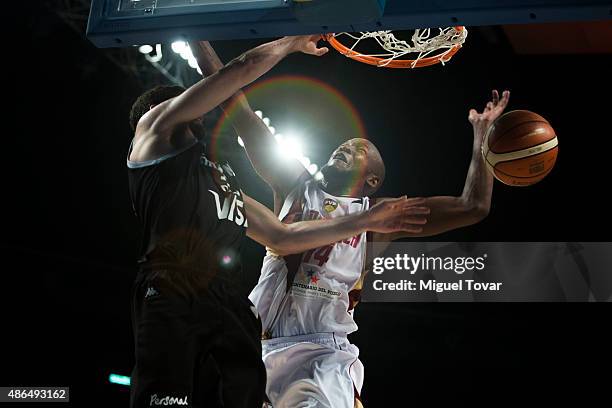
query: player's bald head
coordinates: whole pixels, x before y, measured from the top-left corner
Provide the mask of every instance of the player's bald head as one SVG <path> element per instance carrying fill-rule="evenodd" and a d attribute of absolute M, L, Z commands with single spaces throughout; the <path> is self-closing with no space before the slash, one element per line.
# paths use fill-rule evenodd
<path fill-rule="evenodd" d="M 386 169 L 381 155 L 377 147 L 369 140 L 359 138 L 361 139 L 354 139 L 367 146 L 367 169 L 365 177 L 364 192 L 367 195 L 372 195 L 379 189 L 385 179 Z"/>
<path fill-rule="evenodd" d="M 385 168 L 384 163 L 379 151 L 375 145 L 367 139 L 359 138 L 355 138 L 346 141 L 337 147 L 332 153 L 328 162 L 321 170 L 326 178 L 326 182 L 333 190 L 351 194 L 370 195 L 376 192 L 380 187 L 385 177 Z"/>
<path fill-rule="evenodd" d="M 365 139 L 360 139 L 365 141 L 369 145 L 368 156 L 368 170 L 370 174 L 376 176 L 378 179 L 377 185 L 373 189 L 368 195 L 372 194 L 378 190 L 382 184 L 385 178 L 386 173 L 386 169 L 381 155 L 377 147 L 371 142 Z"/>

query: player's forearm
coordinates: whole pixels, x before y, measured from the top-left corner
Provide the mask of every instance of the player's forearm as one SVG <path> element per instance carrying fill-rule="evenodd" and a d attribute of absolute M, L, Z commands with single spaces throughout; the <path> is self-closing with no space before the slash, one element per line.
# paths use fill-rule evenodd
<path fill-rule="evenodd" d="M 493 90 L 491 99 L 486 105 L 484 110 L 480 113 L 475 109 L 469 109 L 468 120 L 473 125 L 474 137 L 471 161 L 462 194 L 458 197 L 433 197 L 426 199 L 425 205 L 429 207 L 431 211 L 428 224 L 423 228 L 422 234 L 414 234 L 411 236 L 424 236 L 438 234 L 453 229 L 473 224 L 478 222 L 488 215 L 490 209 L 493 184 L 493 176 L 489 171 L 482 157 L 481 148 L 487 130 L 502 113 L 508 103 L 510 91 L 504 91 L 500 100 L 497 90 Z M 379 236 L 380 240 L 384 240 L 389 236 Z"/>
<path fill-rule="evenodd" d="M 334 243 L 353 236 L 359 235 L 367 230 L 368 222 L 368 211 L 363 213 L 340 217 L 329 220 L 304 221 L 291 224 L 283 224 L 285 230 L 277 236 L 276 242 L 271 247 L 280 255 L 285 255 L 303 252 L 313 248 L 319 247 Z"/>
<path fill-rule="evenodd" d="M 285 37 L 280 39 L 263 44 L 244 53 L 227 64 L 228 67 L 234 64 L 244 65 L 248 68 L 245 73 L 245 78 L 248 84 L 263 75 L 289 54 L 297 51 L 295 47 L 295 42 L 294 38 L 289 37 Z"/>
<path fill-rule="evenodd" d="M 423 227 L 423 231 L 418 235 L 422 237 L 436 235 L 459 228 L 465 227 L 479 222 L 487 216 L 490 208 L 493 183 L 493 179 L 484 162 L 480 149 L 479 135 L 475 135 L 471 161 L 466 178 L 462 195 L 458 197 L 447 197 L 443 196 L 426 198 L 425 205 L 431 209 L 428 224 Z"/>
<path fill-rule="evenodd" d="M 480 135 L 476 134 L 474 142 L 472 156 L 462 194 L 458 196 L 440 196 L 426 197 L 423 205 L 431 209 L 427 224 L 423 225 L 421 232 L 417 233 L 400 232 L 391 234 L 374 234 L 374 240 L 387 242 L 403 238 L 412 238 L 432 236 L 478 223 L 487 216 L 490 208 L 493 183 L 493 177 L 486 167 L 480 149 Z"/>
<path fill-rule="evenodd" d="M 204 75 L 211 75 L 235 65 L 242 66 L 244 71 L 242 81 L 243 85 L 238 88 L 235 93 L 221 103 L 220 107 L 225 110 L 230 106 L 234 106 L 240 108 L 239 113 L 243 115 L 248 114 L 254 114 L 251 109 L 241 89 L 244 86 L 249 84 L 272 69 L 275 65 L 288 55 L 296 51 L 294 39 L 290 37 L 284 37 L 284 38 L 263 44 L 242 54 L 225 65 L 220 60 L 208 42 L 206 47 L 202 47 L 203 55 L 202 61 L 198 60 L 198 63 L 202 62 L 204 66 L 203 73 L 209 72 Z"/>
<path fill-rule="evenodd" d="M 190 42 L 190 46 L 199 66 L 203 76 L 206 77 L 210 76 L 216 73 L 224 67 L 224 64 L 208 41 Z M 251 108 L 243 92 L 240 90 L 229 99 L 221 104 L 220 107 L 224 110 L 230 106 L 232 106 L 241 111 L 248 112 L 252 112 Z"/>
<path fill-rule="evenodd" d="M 247 234 L 250 238 L 263 245 L 272 248 L 276 253 L 283 255 L 302 252 L 306 250 L 330 244 L 364 232 L 368 227 L 372 228 L 375 222 L 372 209 L 358 214 L 327 220 L 320 220 L 301 222 L 290 224 L 283 224 L 278 219 L 268 208 L 247 195 L 243 194 L 245 208 L 249 222 Z"/>
<path fill-rule="evenodd" d="M 264 180 L 274 191 L 283 196 L 289 193 L 299 179 L 306 171 L 305 167 L 296 159 L 291 157 L 278 158 L 278 145 L 273 135 L 267 127 L 258 116 L 252 113 L 240 113 L 233 115 L 231 123 L 238 136 L 242 139 L 246 153 L 253 167 L 262 180 Z"/>
<path fill-rule="evenodd" d="M 297 51 L 295 41 L 291 38 L 284 38 L 260 46 L 245 53 L 233 60 L 216 73 L 195 84 L 182 94 L 172 100 L 156 119 L 153 124 L 154 130 L 159 134 L 173 129 L 178 124 L 189 122 L 200 117 L 221 104 L 243 87 L 249 84 L 267 72 L 286 56 L 291 53 Z"/>
<path fill-rule="evenodd" d="M 484 218 L 488 213 L 490 209 L 493 185 L 493 176 L 487 168 L 481 153 L 481 148 L 483 137 L 482 130 L 475 129 L 474 141 L 472 152 L 472 157 L 461 198 L 468 208 Z"/>
<path fill-rule="evenodd" d="M 243 140 L 245 150 L 250 161 L 257 174 L 277 193 L 283 196 L 289 193 L 299 179 L 307 170 L 297 159 L 290 157 L 284 157 L 283 160 L 278 160 L 277 143 L 273 135 L 261 118 L 256 115 L 251 108 L 244 93 L 239 91 L 232 98 L 221 105 L 222 109 L 229 115 L 231 124 L 237 135 Z"/>

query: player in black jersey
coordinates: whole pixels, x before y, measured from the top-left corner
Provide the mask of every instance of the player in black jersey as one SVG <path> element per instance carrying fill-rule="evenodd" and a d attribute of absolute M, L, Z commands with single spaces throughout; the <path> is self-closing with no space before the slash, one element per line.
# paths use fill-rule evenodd
<path fill-rule="evenodd" d="M 361 214 L 332 220 L 282 225 L 270 210 L 243 194 L 229 165 L 214 163 L 206 157 L 204 144 L 200 143 L 204 135 L 201 117 L 240 89 L 266 72 L 293 51 L 322 56 L 328 49 L 316 47 L 320 36 L 288 37 L 259 46 L 230 62 L 217 73 L 185 90 L 179 87 L 158 87 L 141 95 L 133 106 L 130 118 L 135 134 L 128 156 L 128 175 L 132 204 L 142 228 L 142 252 L 133 297 L 133 322 L 135 339 L 136 363 L 132 378 L 131 407 L 174 406 L 261 407 L 265 386 L 265 372 L 261 359 L 261 325 L 249 300 L 238 293 L 236 280 L 240 266 L 240 245 L 245 234 L 280 254 L 295 253 L 341 240 L 367 230 L 383 232 L 419 231 L 429 209 L 418 206 L 421 201 L 402 198 L 382 203 Z"/>

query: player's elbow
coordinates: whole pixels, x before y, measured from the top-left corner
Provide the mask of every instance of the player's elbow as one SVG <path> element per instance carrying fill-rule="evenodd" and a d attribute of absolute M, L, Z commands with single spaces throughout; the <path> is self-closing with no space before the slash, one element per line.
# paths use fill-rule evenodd
<path fill-rule="evenodd" d="M 283 226 L 275 230 L 270 236 L 266 246 L 270 248 L 275 254 L 282 256 L 288 255 L 294 253 L 295 251 L 292 252 L 291 240 L 289 236 L 289 231 L 287 227 L 283 225 Z"/>
<path fill-rule="evenodd" d="M 282 257 L 296 253 L 297 251 L 292 250 L 284 246 L 279 246 L 275 247 L 270 247 L 274 253 Z"/>
<path fill-rule="evenodd" d="M 463 226 L 467 226 L 475 224 L 480 222 L 487 217 L 489 213 L 490 207 L 487 203 L 478 201 L 474 201 L 466 199 L 462 197 L 458 197 L 457 201 L 458 213 L 461 219 L 461 223 Z"/>
<path fill-rule="evenodd" d="M 468 216 L 471 221 L 470 224 L 475 224 L 482 221 L 489 215 L 490 209 L 490 205 L 482 203 L 477 203 L 469 205 L 468 210 Z"/>
<path fill-rule="evenodd" d="M 274 252 L 274 253 L 280 256 L 284 256 L 289 255 L 300 252 L 286 242 L 280 242 L 276 243 L 273 243 L 267 246 Z"/>

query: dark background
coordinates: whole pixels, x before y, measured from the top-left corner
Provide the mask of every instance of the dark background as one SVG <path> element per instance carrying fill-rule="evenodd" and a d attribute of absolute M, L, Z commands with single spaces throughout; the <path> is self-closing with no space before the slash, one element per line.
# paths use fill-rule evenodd
<path fill-rule="evenodd" d="M 3 213 L 2 246 L 0 385 L 48 385 L 71 386 L 71 407 L 127 406 L 128 390 L 107 382 L 109 372 L 129 375 L 134 358 L 128 307 L 137 251 L 137 227 L 128 197 L 125 158 L 131 135 L 127 115 L 132 102 L 146 86 L 110 62 L 103 53 L 66 25 L 48 7 L 30 3 L 13 13 L 4 26 L 4 145 L 2 159 Z M 512 188 L 496 183 L 490 216 L 480 224 L 435 238 L 446 241 L 609 241 L 609 184 L 611 55 L 517 55 L 499 27 L 471 30 L 467 45 L 448 66 L 411 71 L 377 69 L 349 61 L 333 52 L 321 59 L 295 54 L 266 75 L 306 75 L 330 84 L 350 99 L 362 116 L 369 137 L 386 157 L 388 177 L 379 195 L 460 194 L 469 162 L 472 136 L 466 113 L 471 106 L 481 109 L 493 88 L 512 90 L 510 109 L 530 109 L 545 116 L 557 131 L 561 147 L 556 168 L 544 181 L 530 188 Z M 583 407 L 603 393 L 604 373 L 610 366 L 610 305 L 606 304 L 361 304 L 355 314 L 361 329 L 351 337 L 360 348 L 367 373 L 363 394 L 366 407 L 451 404 L 457 406 L 564 401 L 574 397 Z M 298 128 L 317 119 L 316 100 L 302 102 L 297 94 L 295 106 L 273 100 L 261 102 L 277 128 L 284 126 L 283 118 L 291 114 Z M 229 156 L 247 192 L 270 206 L 271 192 L 252 173 L 237 147 Z M 325 123 L 316 123 L 320 133 L 308 135 L 313 142 L 305 150 L 314 162 L 322 164 L 337 142 L 326 132 Z M 247 241 L 243 255 L 245 292 L 256 282 L 263 252 L 258 245 Z M 228 41 L 213 44 L 226 61 L 259 42 Z"/>

